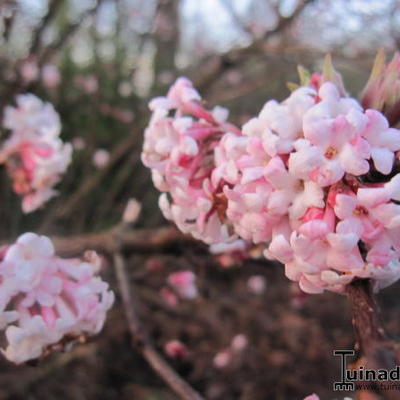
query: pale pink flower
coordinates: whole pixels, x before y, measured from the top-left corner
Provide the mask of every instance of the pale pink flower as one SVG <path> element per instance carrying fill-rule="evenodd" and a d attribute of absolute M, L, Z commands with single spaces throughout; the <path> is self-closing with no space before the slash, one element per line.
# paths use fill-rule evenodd
<path fill-rule="evenodd" d="M 252 119 L 243 126 L 243 134 L 251 137 L 255 136 L 261 138 L 263 147 L 266 153 L 272 156 L 279 154 L 287 154 L 293 150 L 293 142 L 303 136 L 303 115 L 315 104 L 316 91 L 308 87 L 301 87 L 293 92 L 286 100 L 281 103 L 271 100 L 266 103 L 263 108 L 258 117 Z"/>
<path fill-rule="evenodd" d="M 77 86 L 81 89 L 88 94 L 93 94 L 97 92 L 98 90 L 98 81 L 95 75 L 90 74 L 90 75 L 83 76 L 85 75 L 79 75 L 75 77 L 74 81 Z"/>
<path fill-rule="evenodd" d="M 56 65 L 52 64 L 45 64 L 42 68 L 41 74 L 42 78 L 43 85 L 49 89 L 53 89 L 59 86 L 61 79 L 61 77 L 58 69 Z"/>
<path fill-rule="evenodd" d="M 30 83 L 38 79 L 39 73 L 39 68 L 35 60 L 26 60 L 21 64 L 20 69 L 20 73 L 22 78 L 25 82 L 26 83 Z"/>
<path fill-rule="evenodd" d="M 327 82 L 322 85 L 318 93 L 321 100 L 306 112 L 303 119 L 304 136 L 318 152 L 319 160 L 317 168 L 313 169 L 314 161 L 310 162 L 307 169 L 310 178 L 322 186 L 326 186 L 336 183 L 343 177 L 345 172 L 355 175 L 363 175 L 369 171 L 368 160 L 371 154 L 369 143 L 361 136 L 366 127 L 368 119 L 357 102 L 353 99 L 340 97 L 339 92 L 334 84 Z M 308 160 L 311 154 L 304 152 L 304 157 Z"/>
<path fill-rule="evenodd" d="M 248 287 L 251 292 L 257 295 L 260 295 L 264 293 L 266 289 L 266 278 L 260 275 L 254 275 L 248 278 L 247 285 Z"/>
<path fill-rule="evenodd" d="M 5 107 L 4 126 L 12 131 L 10 136 L 3 144 L 0 150 L 0 162 L 4 163 L 13 182 L 13 190 L 23 198 L 22 208 L 25 213 L 34 211 L 58 193 L 53 188 L 59 181 L 71 161 L 72 146 L 68 143 L 64 144 L 59 137 L 61 127 L 58 115 L 50 104 L 44 103 L 33 95 L 29 94 L 17 96 L 17 107 Z"/>
<path fill-rule="evenodd" d="M 110 159 L 110 152 L 104 149 L 97 149 L 94 153 L 92 158 L 93 164 L 96 168 L 100 169 L 105 167 L 108 163 Z"/>
<path fill-rule="evenodd" d="M 160 196 L 159 205 L 165 217 L 174 221 L 180 230 L 208 243 L 228 242 L 236 239 L 232 233 L 230 227 L 225 224 L 226 199 L 221 186 L 212 182 L 211 177 L 214 162 L 213 151 L 219 139 L 226 131 L 235 130 L 240 133 L 235 127 L 225 122 L 226 114 L 223 110 L 217 108 L 212 111 L 206 110 L 200 102 L 200 96 L 187 79 L 181 78 L 172 86 L 167 96 L 154 99 L 150 104 L 153 114 L 149 125 L 145 132 L 145 137 L 142 155 L 142 162 L 151 169 L 154 184 L 160 190 L 167 193 Z M 169 116 L 172 111 L 173 115 Z"/>
<path fill-rule="evenodd" d="M 198 296 L 198 292 L 196 282 L 196 278 L 195 274 L 191 271 L 180 271 L 178 272 L 172 273 L 168 276 L 167 280 L 169 285 L 176 291 L 181 298 L 186 299 L 192 299 Z"/>
<path fill-rule="evenodd" d="M 232 358 L 232 354 L 230 350 L 222 350 L 216 354 L 213 360 L 213 364 L 216 368 L 220 369 L 225 368 L 231 363 Z"/>
<path fill-rule="evenodd" d="M 39 98 L 32 94 L 24 94 L 16 96 L 16 107 L 12 106 L 6 106 L 4 112 L 3 125 L 5 128 L 17 133 L 21 136 L 26 137 L 33 136 L 43 138 L 52 137 L 56 137 L 60 135 L 61 128 L 61 124 L 59 116 L 52 105 L 49 103 L 41 101 Z"/>
<path fill-rule="evenodd" d="M 368 119 L 367 125 L 365 129 L 362 133 L 362 135 L 368 142 L 371 148 L 371 157 L 374 163 L 375 168 L 380 172 L 384 174 L 389 174 L 392 170 L 394 159 L 394 152 L 400 150 L 400 130 L 392 128 L 390 128 L 387 120 L 380 112 L 370 109 L 365 112 Z"/>
<path fill-rule="evenodd" d="M 123 222 L 131 224 L 135 222 L 139 216 L 142 207 L 140 202 L 133 198 L 132 198 L 130 199 L 129 199 L 125 208 L 122 218 Z"/>
<path fill-rule="evenodd" d="M 236 334 L 232 339 L 231 343 L 231 347 L 234 351 L 239 352 L 243 351 L 248 345 L 248 340 L 245 334 Z"/>
<path fill-rule="evenodd" d="M 96 276 L 99 267 L 85 260 L 73 259 L 62 259 L 56 256 L 50 239 L 31 233 L 25 233 L 18 238 L 15 244 L 9 247 L 1 264 L 0 272 L 1 278 L 1 295 L 0 299 L 1 319 L 7 340 L 7 345 L 3 352 L 7 359 L 18 364 L 41 356 L 50 347 L 56 345 L 64 338 L 71 340 L 82 335 L 93 335 L 100 331 L 104 323 L 107 312 L 114 300 L 114 294 L 108 290 L 108 285 Z M 91 255 L 90 261 L 95 260 Z"/>

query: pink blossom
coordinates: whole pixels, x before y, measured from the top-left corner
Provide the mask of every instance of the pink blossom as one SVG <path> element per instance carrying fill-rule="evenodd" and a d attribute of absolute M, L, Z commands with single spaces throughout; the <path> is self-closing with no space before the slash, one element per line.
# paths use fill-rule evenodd
<path fill-rule="evenodd" d="M 98 149 L 94 152 L 93 157 L 93 163 L 95 167 L 100 169 L 105 167 L 108 163 L 110 158 L 110 155 L 108 151 L 104 149 Z"/>
<path fill-rule="evenodd" d="M 319 396 L 315 394 L 312 394 L 304 398 L 304 400 L 320 400 Z"/>
<path fill-rule="evenodd" d="M 384 115 L 375 110 L 364 110 L 357 100 L 347 96 L 337 73 L 333 70 L 331 79 L 325 74 L 315 74 L 281 103 L 271 100 L 267 102 L 258 116 L 245 123 L 241 131 L 226 122 L 227 112 L 218 108 L 211 110 L 204 108 L 200 95 L 186 78 L 178 79 L 166 96 L 154 99 L 150 104 L 153 114 L 145 135 L 142 160 L 151 169 L 154 185 L 163 192 L 158 203 L 166 218 L 174 221 L 180 230 L 202 240 L 211 245 L 211 252 L 229 250 L 242 240 L 249 250 L 252 243 L 264 249 L 265 257 L 282 261 L 288 278 L 299 283 L 300 288 L 306 293 L 318 293 L 329 290 L 341 293 L 354 278 L 372 278 L 376 291 L 399 279 L 400 224 L 400 175 L 389 176 L 380 182 L 375 176 L 392 174 L 396 151 L 400 151 L 400 131 L 390 127 Z M 229 266 L 231 259 L 223 260 Z"/>
<path fill-rule="evenodd" d="M 303 116 L 315 103 L 316 92 L 312 89 L 308 87 L 301 87 L 293 92 L 286 100 L 281 103 L 271 100 L 266 103 L 263 108 L 258 117 L 252 119 L 243 126 L 243 134 L 252 137 L 260 137 L 265 152 L 271 156 L 279 154 L 286 154 L 293 150 L 293 142 L 302 136 Z"/>
<path fill-rule="evenodd" d="M 141 205 L 136 199 L 132 198 L 130 199 L 129 199 L 125 208 L 122 218 L 123 222 L 132 224 L 133 223 L 137 220 L 141 211 Z"/>
<path fill-rule="evenodd" d="M 337 87 L 328 81 L 322 85 L 318 93 L 321 101 L 308 110 L 303 119 L 304 136 L 318 152 L 319 158 L 317 167 L 312 170 L 313 162 L 308 165 L 308 173 L 311 179 L 323 186 L 331 185 L 337 182 L 343 177 L 345 172 L 355 175 L 362 175 L 368 172 L 369 168 L 368 160 L 370 156 L 370 144 L 361 136 L 367 125 L 368 118 L 362 111 L 361 106 L 353 99 L 340 97 Z M 308 160 L 311 154 L 304 152 L 304 157 Z"/>
<path fill-rule="evenodd" d="M 0 162 L 4 163 L 12 180 L 14 191 L 23 198 L 22 207 L 25 213 L 32 212 L 58 193 L 52 188 L 58 183 L 71 161 L 72 145 L 64 144 L 59 137 L 61 127 L 58 115 L 50 104 L 44 103 L 32 94 L 17 96 L 17 107 L 5 107 L 4 126 L 12 131 L 10 136 L 2 145 L 0 152 Z"/>
<path fill-rule="evenodd" d="M 75 82 L 77 86 L 81 88 L 82 90 L 88 94 L 93 94 L 97 92 L 98 90 L 98 81 L 95 75 L 88 75 L 86 76 L 78 76 L 75 78 Z"/>
<path fill-rule="evenodd" d="M 29 83 L 34 81 L 38 78 L 39 74 L 39 69 L 37 64 L 35 60 L 29 59 L 23 62 L 20 67 L 20 73 L 23 80 L 27 83 Z"/>
<path fill-rule="evenodd" d="M 108 285 L 96 276 L 98 272 L 98 264 L 90 264 L 94 260 L 93 253 L 89 260 L 69 259 L 62 259 L 56 256 L 50 239 L 31 233 L 25 233 L 19 237 L 14 245 L 10 246 L 6 252 L 0 268 L 2 294 L 0 300 L 2 328 L 6 331 L 7 345 L 3 352 L 6 358 L 18 364 L 41 356 L 45 351 L 58 343 L 64 338 L 77 338 L 83 335 L 93 335 L 100 331 L 104 323 L 107 311 L 114 302 L 114 294 L 108 290 Z"/>
<path fill-rule="evenodd" d="M 164 350 L 165 354 L 171 358 L 181 360 L 185 360 L 189 357 L 189 352 L 187 348 L 183 343 L 178 340 L 172 340 L 167 342 L 164 346 Z"/>
<path fill-rule="evenodd" d="M 226 368 L 231 362 L 232 358 L 232 354 L 230 350 L 229 349 L 227 350 L 223 350 L 217 353 L 214 358 L 213 361 L 214 366 L 219 369 Z"/>
<path fill-rule="evenodd" d="M 243 351 L 248 345 L 248 341 L 247 337 L 243 334 L 236 334 L 232 339 L 231 343 L 231 347 L 234 351 L 239 352 Z"/>
<path fill-rule="evenodd" d="M 187 79 L 180 78 L 171 88 L 167 96 L 154 99 L 150 104 L 153 114 L 149 125 L 146 130 L 142 156 L 143 163 L 151 169 L 153 181 L 156 187 L 165 193 L 160 196 L 159 205 L 165 217 L 174 221 L 182 232 L 188 233 L 208 243 L 228 242 L 236 238 L 231 232 L 231 228 L 225 224 L 226 199 L 221 186 L 210 180 L 214 162 L 213 151 L 223 133 L 232 130 L 238 132 L 237 128 L 225 122 L 226 113 L 218 108 L 211 111 L 206 110 L 200 102 L 200 96 Z M 173 111 L 173 116 L 167 116 Z"/>
<path fill-rule="evenodd" d="M 45 87 L 52 89 L 56 88 L 60 84 L 61 78 L 59 71 L 56 65 L 52 64 L 45 64 L 42 68 L 41 75 L 42 73 L 42 81 Z"/>
<path fill-rule="evenodd" d="M 186 299 L 192 299 L 198 296 L 198 291 L 196 285 L 196 277 L 194 273 L 190 271 L 181 271 L 170 274 L 167 279 L 169 284 L 178 294 L 181 298 Z"/>
<path fill-rule="evenodd" d="M 257 295 L 260 295 L 264 293 L 266 288 L 266 278 L 260 275 L 253 275 L 248 279 L 247 284 L 248 287 L 251 292 Z"/>

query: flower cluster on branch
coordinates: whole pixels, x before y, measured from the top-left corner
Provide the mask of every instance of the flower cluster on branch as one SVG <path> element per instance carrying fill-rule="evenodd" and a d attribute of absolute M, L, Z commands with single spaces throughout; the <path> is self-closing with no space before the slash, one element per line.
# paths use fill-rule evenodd
<path fill-rule="evenodd" d="M 7 346 L 2 351 L 6 358 L 18 364 L 39 357 L 54 348 L 62 349 L 70 342 L 98 333 L 104 324 L 107 311 L 114 302 L 114 293 L 108 290 L 108 285 L 98 275 L 101 259 L 93 252 L 87 252 L 84 260 L 76 259 L 63 259 L 56 256 L 53 245 L 49 238 L 31 233 L 25 233 L 19 237 L 13 245 L 2 249 L 0 268 L 0 329 L 4 330 Z"/>
<path fill-rule="evenodd" d="M 22 198 L 22 209 L 26 213 L 36 210 L 51 198 L 57 194 L 53 188 L 59 181 L 71 161 L 72 147 L 69 143 L 63 143 L 59 136 L 61 131 L 61 124 L 58 114 L 50 103 L 44 103 L 38 98 L 31 94 L 17 95 L 16 107 L 6 106 L 4 113 L 3 126 L 12 132 L 2 145 L 0 149 L 0 163 L 4 164 L 12 181 L 13 190 Z"/>
<path fill-rule="evenodd" d="M 179 78 L 165 97 L 156 98 L 149 103 L 153 114 L 146 132 L 142 156 L 143 163 L 151 169 L 154 184 L 162 193 L 159 204 L 166 218 L 175 222 L 180 230 L 219 248 L 229 250 L 241 241 L 265 245 L 265 257 L 282 261 L 288 278 L 298 282 L 302 290 L 309 293 L 320 293 L 326 290 L 343 292 L 346 285 L 355 278 L 372 278 L 377 291 L 400 278 L 399 252 L 400 248 L 400 176 L 397 170 L 397 153 L 400 149 L 400 131 L 390 126 L 384 114 L 380 110 L 363 108 L 360 102 L 346 94 L 340 77 L 327 59 L 323 74 L 303 75 L 302 86 L 296 88 L 287 99 L 280 103 L 274 100 L 268 101 L 258 115 L 239 128 L 227 122 L 228 111 L 218 107 L 208 111 L 199 94 L 187 78 Z"/>

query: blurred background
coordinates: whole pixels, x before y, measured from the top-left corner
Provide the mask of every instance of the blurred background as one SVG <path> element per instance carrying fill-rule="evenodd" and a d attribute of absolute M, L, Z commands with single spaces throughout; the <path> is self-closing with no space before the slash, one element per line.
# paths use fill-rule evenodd
<path fill-rule="evenodd" d="M 368 77 L 377 49 L 384 48 L 389 55 L 400 48 L 400 4 L 398 0 L 37 0 L 0 0 L 0 108 L 12 103 L 18 93 L 32 92 L 54 105 L 62 120 L 62 138 L 74 145 L 73 162 L 58 187 L 61 195 L 32 215 L 22 215 L 19 200 L 13 193 L 5 171 L 1 171 L 0 235 L 4 241 L 28 230 L 49 234 L 66 235 L 104 230 L 118 223 L 129 198 L 134 197 L 144 205 L 138 227 L 153 227 L 166 224 L 157 206 L 158 195 L 140 159 L 143 132 L 150 114 L 146 105 L 151 97 L 164 94 L 176 77 L 184 75 L 192 80 L 210 106 L 218 104 L 230 108 L 230 120 L 240 125 L 259 112 L 263 104 L 270 98 L 284 99 L 288 95 L 287 82 L 297 82 L 297 64 L 318 71 L 327 52 L 331 53 L 336 67 L 343 75 L 347 90 L 356 97 Z M 187 360 L 173 361 L 175 368 L 209 399 L 299 399 L 315 391 L 327 399 L 335 398 L 330 388 L 339 371 L 338 362 L 331 355 L 332 348 L 351 348 L 353 341 L 349 314 L 344 299 L 331 294 L 306 299 L 284 278 L 281 266 L 253 260 L 241 268 L 233 265 L 225 269 L 199 245 L 191 249 L 176 248 L 169 254 L 136 255 L 132 257 L 132 279 L 139 283 L 143 304 L 142 314 L 148 329 L 160 349 L 167 340 L 179 339 L 189 347 L 190 355 Z M 121 310 L 115 310 L 103 336 L 67 355 L 50 358 L 35 368 L 28 366 L 16 368 L 2 363 L 4 374 L 0 375 L 0 399 L 174 399 L 172 395 L 134 352 L 126 351 L 129 341 Z M 199 299 L 170 308 L 158 294 L 169 272 L 183 268 L 195 270 L 198 276 Z M 247 336 L 249 349 L 222 368 L 214 365 L 214 357 L 239 333 Z M 394 287 L 385 292 L 383 299 L 393 329 L 399 328 L 395 318 Z M 264 282 L 264 289 L 257 292 L 249 282 L 255 277 Z"/>

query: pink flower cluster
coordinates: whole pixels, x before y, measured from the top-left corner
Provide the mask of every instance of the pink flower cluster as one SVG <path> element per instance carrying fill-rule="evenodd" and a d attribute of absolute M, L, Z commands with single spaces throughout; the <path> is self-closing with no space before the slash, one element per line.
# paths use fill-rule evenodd
<path fill-rule="evenodd" d="M 39 236 L 33 233 L 25 233 L 17 239 L 16 243 L 3 251 L 3 258 L 0 264 L 0 329 L 5 330 L 7 345 L 2 351 L 6 358 L 18 364 L 44 355 L 47 351 L 82 337 L 99 333 L 104 323 L 107 311 L 113 304 L 114 294 L 108 290 L 108 285 L 97 276 L 99 265 L 99 257 L 93 252 L 88 252 L 85 261 L 77 259 L 63 259 L 56 256 L 52 242 L 46 236 Z"/>
<path fill-rule="evenodd" d="M 11 131 L 11 135 L 2 145 L 0 152 L 0 162 L 5 164 L 13 183 L 13 190 L 22 197 L 22 208 L 25 213 L 32 212 L 58 193 L 52 188 L 59 180 L 71 161 L 72 148 L 70 144 L 64 144 L 59 137 L 61 129 L 60 118 L 51 104 L 42 102 L 39 98 L 31 94 L 17 96 L 17 107 L 9 106 L 5 108 L 3 126 Z"/>
<path fill-rule="evenodd" d="M 166 218 L 173 220 L 182 231 L 204 241 L 208 244 L 229 241 L 232 235 L 230 226 L 226 224 L 222 217 L 225 211 L 226 201 L 222 185 L 214 185 L 211 179 L 211 175 L 215 167 L 214 158 L 214 150 L 224 133 L 234 131 L 240 135 L 239 130 L 226 122 L 227 114 L 226 110 L 216 106 L 212 111 L 206 110 L 202 105 L 200 96 L 187 79 L 180 77 L 170 90 L 167 96 L 154 99 L 149 105 L 153 113 L 149 126 L 146 130 L 142 158 L 143 163 L 151 169 L 153 181 L 156 187 L 165 193 L 160 197 L 160 207 Z"/>
<path fill-rule="evenodd" d="M 400 247 L 400 195 L 400 176 L 393 171 L 396 154 L 400 149 L 400 131 L 390 127 L 383 114 L 373 109 L 364 110 L 357 100 L 346 96 L 342 88 L 314 74 L 310 83 L 294 90 L 288 98 L 281 103 L 271 100 L 266 103 L 258 116 L 250 120 L 240 130 L 226 123 L 226 118 L 204 109 L 198 94 L 188 80 L 181 78 L 171 88 L 167 97 L 154 99 L 150 104 L 153 115 L 145 134 L 143 161 L 151 170 L 156 187 L 165 193 L 161 196 L 160 206 L 165 216 L 175 222 L 182 231 L 211 244 L 227 248 L 238 239 L 266 246 L 265 256 L 283 262 L 287 278 L 299 282 L 301 289 L 309 293 L 321 293 L 325 289 L 340 292 L 356 277 L 373 279 L 377 290 L 392 283 L 400 277 L 399 251 Z M 370 176 L 380 176 L 371 182 Z"/>

